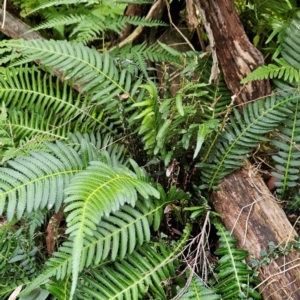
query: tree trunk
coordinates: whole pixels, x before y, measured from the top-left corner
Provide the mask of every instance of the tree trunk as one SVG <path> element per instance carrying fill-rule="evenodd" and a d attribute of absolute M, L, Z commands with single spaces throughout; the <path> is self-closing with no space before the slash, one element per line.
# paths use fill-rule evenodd
<path fill-rule="evenodd" d="M 248 250 L 250 255 L 260 258 L 260 249 L 266 249 L 269 242 L 285 246 L 288 241 L 293 239 L 296 233 L 290 223 L 261 178 L 252 171 L 251 167 L 242 169 L 226 177 L 219 186 L 222 190 L 212 193 L 211 197 L 215 210 L 222 215 L 222 219 L 227 229 L 231 231 L 240 241 L 240 246 Z M 251 82 L 243 88 L 240 84 L 240 80 L 250 73 L 256 68 L 263 63 L 263 58 L 260 52 L 251 44 L 246 35 L 232 1 L 228 0 L 196 0 L 197 5 L 207 31 L 212 33 L 213 44 L 212 51 L 216 53 L 223 72 L 225 80 L 228 86 L 235 95 L 238 103 L 244 103 L 267 95 L 270 91 L 270 84 L 266 81 Z M 300 299 L 300 270 L 299 263 L 300 259 L 294 252 L 274 260 L 268 265 L 260 269 L 259 277 L 262 281 L 259 289 L 265 299 L 279 300 L 288 299 Z"/>
<path fill-rule="evenodd" d="M 205 18 L 208 24 L 204 24 L 206 28 L 209 26 L 213 34 L 214 44 L 212 51 L 216 51 L 217 56 L 221 66 L 227 86 L 236 96 L 237 103 L 244 103 L 266 95 L 270 93 L 270 86 L 267 80 L 250 82 L 244 86 L 240 85 L 240 81 L 258 67 L 265 62 L 262 55 L 249 40 L 240 21 L 232 0 L 197 0 L 199 10 L 204 12 Z"/>

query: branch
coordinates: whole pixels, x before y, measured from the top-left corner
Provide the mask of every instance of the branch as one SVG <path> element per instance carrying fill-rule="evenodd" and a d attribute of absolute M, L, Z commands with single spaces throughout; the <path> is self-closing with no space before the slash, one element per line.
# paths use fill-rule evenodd
<path fill-rule="evenodd" d="M 142 31 L 144 27 L 140 26 L 138 26 L 127 38 L 122 41 L 116 46 L 110 49 L 109 51 L 111 51 L 116 48 L 121 48 L 135 40 L 142 32 Z M 147 20 L 151 19 L 158 14 L 159 14 L 159 11 L 163 9 L 165 7 L 165 3 L 164 0 L 159 0 L 153 4 L 145 18 Z"/>
<path fill-rule="evenodd" d="M 0 28 L 0 31 L 7 36 L 12 38 L 14 39 L 18 39 L 22 38 L 26 40 L 37 39 L 44 39 L 38 32 L 34 32 L 26 33 L 32 28 L 26 24 L 22 21 L 14 16 L 10 13 L 8 11 L 2 10 L 0 14 L 0 19 L 4 21 L 4 14 L 5 16 L 5 22 L 4 26 Z"/>

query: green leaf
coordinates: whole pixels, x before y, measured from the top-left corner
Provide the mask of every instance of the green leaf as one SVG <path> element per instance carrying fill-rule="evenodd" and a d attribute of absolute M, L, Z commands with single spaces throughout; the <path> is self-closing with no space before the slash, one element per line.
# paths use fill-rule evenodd
<path fill-rule="evenodd" d="M 203 143 L 205 139 L 205 137 L 208 131 L 208 129 L 205 123 L 200 125 L 199 126 L 199 127 L 197 135 L 197 140 L 196 147 L 194 152 L 193 159 L 195 159 L 199 153 L 201 149 Z"/>

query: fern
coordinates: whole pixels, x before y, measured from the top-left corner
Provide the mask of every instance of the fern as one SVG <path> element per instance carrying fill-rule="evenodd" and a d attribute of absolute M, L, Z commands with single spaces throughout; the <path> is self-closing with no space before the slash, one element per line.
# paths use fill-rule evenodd
<path fill-rule="evenodd" d="M 16 61 L 16 65 L 33 60 L 40 59 L 43 64 L 52 68 L 57 69 L 65 74 L 64 79 L 70 81 L 80 89 L 90 101 L 88 105 L 83 102 L 84 107 L 80 110 L 95 108 L 97 113 L 94 122 L 103 125 L 103 129 L 111 133 L 115 132 L 110 128 L 123 126 L 124 118 L 123 114 L 126 107 L 136 102 L 135 97 L 139 98 L 139 89 L 140 81 L 125 70 L 119 71 L 115 65 L 113 60 L 107 52 L 103 56 L 95 50 L 84 46 L 81 44 L 70 44 L 66 42 L 40 41 L 12 41 L 1 44 L 7 49 L 16 46 L 20 52 L 25 58 L 20 61 Z M 127 95 L 126 100 L 121 102 L 122 95 Z M 105 122 L 100 121 L 105 115 Z M 99 113 L 96 108 L 102 108 Z M 58 100 L 57 105 L 62 104 Z M 111 124 L 109 126 L 103 123 Z"/>
<path fill-rule="evenodd" d="M 299 150 L 299 137 L 300 125 L 299 120 L 300 114 L 299 101 L 295 101 L 292 111 L 293 112 L 289 117 L 282 121 L 275 136 L 276 137 L 272 139 L 272 143 L 278 150 L 277 154 L 272 156 L 273 161 L 274 159 L 276 172 L 271 173 L 277 180 L 275 183 L 277 193 L 281 196 L 282 200 L 287 195 L 287 191 L 291 192 L 293 187 L 294 189 L 299 182 L 299 168 L 300 164 L 299 157 L 300 159 Z"/>
<path fill-rule="evenodd" d="M 60 208 L 64 197 L 63 189 L 67 186 L 76 173 L 81 172 L 88 164 L 90 160 L 103 160 L 103 155 L 87 144 L 86 142 L 82 141 L 81 151 L 77 152 L 72 148 L 66 146 L 59 141 L 55 144 L 47 143 L 46 147 L 48 151 L 33 151 L 29 157 L 20 157 L 7 162 L 9 167 L 0 169 L 1 178 L 0 185 L 1 190 L 0 195 L 0 208 L 1 214 L 6 210 L 8 220 L 12 220 L 13 217 L 20 219 L 25 211 L 28 213 L 47 207 L 49 209 L 54 207 L 56 211 Z M 56 153 L 54 155 L 48 152 Z"/>
<path fill-rule="evenodd" d="M 292 66 L 283 59 L 276 59 L 277 64 L 279 65 L 271 64 L 267 65 L 269 66 L 263 66 L 259 67 L 240 82 L 243 84 L 253 80 L 272 79 L 276 78 L 281 79 L 285 81 L 289 81 L 290 83 L 294 83 L 295 81 L 299 82 L 300 78 L 300 74 L 298 69 L 293 66 Z"/>
<path fill-rule="evenodd" d="M 125 29 L 127 23 L 139 26 L 165 26 L 166 24 L 159 20 L 150 20 L 143 17 L 137 17 L 123 16 L 124 9 L 126 8 L 126 4 L 121 1 L 114 2 L 106 1 L 95 1 L 83 3 L 87 1 L 73 1 L 73 3 L 65 2 L 67 3 L 60 3 L 59 8 L 53 9 L 59 5 L 57 1 L 53 2 L 44 3 L 33 9 L 27 15 L 37 12 L 40 12 L 47 20 L 30 31 L 52 28 L 56 28 L 62 31 L 66 31 L 64 27 L 69 26 L 67 30 L 70 34 L 71 39 L 85 43 L 93 40 L 99 37 L 103 37 L 104 33 L 110 30 L 119 34 Z M 51 6 L 51 10 L 47 13 L 43 11 L 48 8 L 47 12 Z"/>
<path fill-rule="evenodd" d="M 51 0 L 49 1 L 42 1 L 42 4 L 38 5 L 33 9 L 34 8 L 30 8 L 26 15 L 27 16 L 31 14 L 33 14 L 38 11 L 43 10 L 50 7 L 62 5 L 68 5 L 84 3 L 86 5 L 90 5 L 101 2 L 98 0 Z M 25 5 L 25 2 L 24 3 Z"/>
<path fill-rule="evenodd" d="M 247 251 L 235 248 L 235 244 L 237 243 L 237 239 L 233 238 L 228 231 L 225 230 L 223 226 L 219 224 L 215 224 L 217 228 L 220 239 L 220 244 L 219 249 L 214 253 L 220 256 L 217 276 L 220 282 L 214 288 L 222 295 L 222 299 L 249 299 L 250 296 L 256 299 L 261 299 L 261 295 L 248 284 L 257 284 L 258 282 L 257 278 L 253 277 L 254 271 L 250 269 L 244 261 L 244 260 L 248 255 Z"/>
<path fill-rule="evenodd" d="M 94 49 L 90 49 L 82 44 L 73 44 L 63 41 L 50 41 L 34 40 L 30 41 L 14 40 L 1 43 L 0 46 L 5 51 L 13 51 L 10 55 L 2 59 L 2 61 L 10 60 L 16 55 L 25 57 L 21 60 L 17 60 L 11 66 L 15 66 L 36 60 L 40 60 L 43 65 L 64 72 L 64 76 L 65 80 L 72 80 L 72 85 L 77 85 L 80 90 L 92 96 L 91 101 L 97 101 L 98 104 L 103 104 L 110 100 L 121 93 L 129 93 L 129 98 L 133 103 L 135 102 L 130 92 L 131 82 L 132 77 L 125 72 L 119 73 L 112 59 L 107 52 L 102 55 Z"/>
<path fill-rule="evenodd" d="M 20 229 L 16 231 L 13 227 L 13 224 L 4 224 L 6 225 L 1 225 L 0 232 L 0 297 L 5 300 L 18 286 L 29 283 L 31 278 L 35 276 L 39 271 L 40 255 L 36 246 L 34 246 L 33 240 L 29 239 L 33 237 L 25 230 Z"/>
<path fill-rule="evenodd" d="M 92 236 L 86 236 L 84 242 L 80 259 L 80 272 L 85 268 L 97 265 L 108 259 L 110 260 L 123 259 L 125 255 L 129 255 L 138 245 L 141 247 L 144 242 L 149 241 L 149 237 L 150 227 L 157 231 L 160 225 L 161 219 L 163 215 L 163 208 L 169 203 L 186 198 L 185 194 L 181 192 L 177 192 L 174 186 L 167 196 L 159 185 L 160 199 L 151 198 L 147 203 L 138 199 L 133 209 L 130 205 L 123 205 L 118 212 L 113 213 L 108 217 L 103 217 L 101 221 L 95 226 L 97 227 Z M 74 245 L 73 239 L 65 242 L 54 255 L 46 264 L 45 270 L 27 287 L 26 293 L 38 287 L 41 283 L 54 276 L 59 280 L 63 280 L 72 273 L 72 256 Z"/>
<path fill-rule="evenodd" d="M 177 98 L 160 99 L 157 87 L 151 82 L 140 86 L 148 92 L 149 96 L 144 98 L 132 105 L 132 111 L 136 108 L 143 108 L 142 112 L 133 114 L 128 121 L 130 126 L 134 128 L 138 128 L 138 134 L 141 135 L 144 144 L 144 148 L 150 155 L 159 155 L 167 167 L 173 157 L 176 157 L 182 149 L 188 149 L 193 148 L 195 159 L 201 149 L 204 139 L 212 135 L 212 131 L 217 131 L 219 124 L 223 118 L 220 114 L 230 102 L 230 95 L 224 83 L 219 87 L 212 84 L 208 85 L 210 65 L 205 59 L 198 64 L 205 66 L 200 74 L 197 74 L 197 70 L 184 70 L 187 76 L 199 75 L 201 79 L 199 84 L 191 83 L 185 85 L 177 91 Z"/>
<path fill-rule="evenodd" d="M 221 299 L 219 295 L 217 295 L 213 289 L 206 288 L 200 278 L 196 275 L 194 275 L 188 288 L 184 294 L 178 299 L 183 300 L 192 300 L 196 299 L 207 300 L 217 300 Z"/>
<path fill-rule="evenodd" d="M 126 165 L 125 156 L 125 149 L 124 145 L 115 143 L 113 139 L 109 134 L 104 135 L 99 132 L 90 133 L 86 133 L 82 134 L 78 132 L 70 133 L 67 142 L 66 140 L 67 145 L 71 146 L 74 150 L 78 152 L 82 151 L 84 158 L 86 166 L 90 160 L 97 160 L 100 152 L 102 159 L 105 163 L 116 166 L 120 163 Z"/>
<path fill-rule="evenodd" d="M 290 25 L 286 28 L 285 35 L 283 38 L 282 49 L 281 53 L 282 53 L 283 58 L 292 66 L 296 69 L 299 69 L 300 65 L 300 57 L 299 55 L 300 51 L 299 36 L 300 38 L 299 31 L 300 17 L 300 13 L 298 12 L 297 12 Z"/>
<path fill-rule="evenodd" d="M 152 294 L 156 299 L 165 299 L 166 297 L 162 286 L 162 282 L 167 280 L 175 275 L 174 264 L 176 257 L 186 243 L 191 229 L 188 225 L 181 240 L 172 248 L 160 243 L 156 245 L 147 245 L 139 248 L 123 260 L 103 266 L 91 268 L 91 272 L 86 272 L 83 276 L 83 284 L 78 286 L 78 295 L 75 299 L 109 299 L 138 299 L 142 296 L 146 296 L 151 297 Z"/>
<path fill-rule="evenodd" d="M 5 71 L 4 76 L 0 78 L 0 94 L 2 99 L 7 107 L 13 107 L 8 111 L 9 119 L 9 125 L 16 139 L 30 138 L 35 135 L 41 136 L 47 134 L 50 138 L 59 139 L 66 139 L 66 134 L 71 131 L 82 127 L 82 122 L 84 122 L 86 130 L 96 130 L 101 127 L 110 128 L 101 119 L 101 111 L 95 105 L 91 104 L 88 98 L 77 95 L 65 84 L 61 85 L 57 78 L 54 80 L 52 76 L 44 75 L 40 72 L 36 70 L 30 70 L 27 68 L 15 69 L 11 68 Z M 61 118 L 62 115 L 71 121 L 68 122 Z"/>
<path fill-rule="evenodd" d="M 275 96 L 269 97 L 265 100 L 259 100 L 249 104 L 243 108 L 243 115 L 240 114 L 238 110 L 234 109 L 234 117 L 230 116 L 230 122 L 225 129 L 225 132 L 221 134 L 218 142 L 215 147 L 215 153 L 211 153 L 207 162 L 196 164 L 201 168 L 202 178 L 205 183 L 204 187 L 212 188 L 216 185 L 228 174 L 244 165 L 243 159 L 248 157 L 252 150 L 259 144 L 257 143 L 268 140 L 263 135 L 273 130 L 284 119 L 291 114 L 293 107 L 293 101 L 298 100 L 298 95 L 288 95 L 284 98 L 280 96 L 277 100 Z"/>

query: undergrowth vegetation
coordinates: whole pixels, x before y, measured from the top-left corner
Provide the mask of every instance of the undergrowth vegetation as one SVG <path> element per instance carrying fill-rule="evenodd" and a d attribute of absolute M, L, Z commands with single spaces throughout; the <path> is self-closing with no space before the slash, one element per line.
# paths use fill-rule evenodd
<path fill-rule="evenodd" d="M 27 22 L 49 39 L 31 40 L 1 40 L 0 45 L 0 92 L 1 104 L 0 127 L 1 157 L 0 180 L 0 215 L 4 216 L 0 229 L 0 299 L 7 299 L 19 285 L 24 287 L 19 299 L 174 299 L 262 299 L 255 287 L 257 283 L 256 272 L 245 263 L 247 252 L 236 248 L 236 240 L 224 228 L 215 212 L 210 208 L 209 194 L 225 176 L 245 164 L 245 158 L 251 159 L 252 153 L 260 144 L 277 152 L 267 162 L 274 167 L 278 200 L 289 199 L 288 210 L 299 211 L 300 156 L 298 147 L 300 126 L 299 95 L 300 36 L 297 29 L 300 25 L 300 15 L 296 14 L 289 26 L 272 28 L 271 21 L 268 27 L 273 57 L 269 65 L 260 68 L 242 81 L 270 78 L 274 79 L 274 93 L 267 98 L 250 103 L 241 110 L 234 107 L 232 96 L 221 75 L 215 83 L 209 83 L 212 62 L 210 55 L 197 51 L 180 52 L 159 41 L 149 46 L 144 42 L 108 49 L 114 36 L 121 33 L 127 23 L 139 26 L 167 26 L 164 21 L 124 16 L 124 10 L 130 1 L 107 1 L 87 0 L 77 1 L 13 0 Z M 252 7 L 238 6 L 242 17 L 248 13 L 253 19 L 250 27 L 253 33 L 260 34 L 254 11 L 264 14 L 275 7 L 259 7 L 255 0 Z M 278 5 L 275 15 L 277 21 L 290 14 L 294 7 Z M 218 235 L 220 245 L 215 252 L 209 245 L 211 226 Z M 174 78 L 179 78 L 179 88 L 174 96 L 171 91 Z M 210 251 L 215 260 L 211 263 L 205 254 Z M 170 65 L 176 69 L 175 76 L 169 72 Z M 35 19 L 41 20 L 40 24 L 34 24 Z M 275 1 L 265 1 L 271 5 Z"/>

